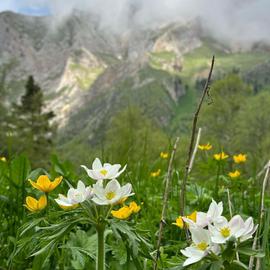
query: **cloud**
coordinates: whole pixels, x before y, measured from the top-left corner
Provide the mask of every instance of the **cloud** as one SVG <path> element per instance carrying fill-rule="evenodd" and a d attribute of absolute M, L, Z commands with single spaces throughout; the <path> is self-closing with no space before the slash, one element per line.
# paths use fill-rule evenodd
<path fill-rule="evenodd" d="M 89 12 L 96 15 L 99 19 L 99 27 L 108 29 L 119 32 L 125 31 L 131 28 L 152 28 L 169 22 L 190 20 L 200 17 L 204 28 L 211 33 L 211 35 L 221 40 L 225 40 L 244 44 L 263 40 L 270 43 L 270 15 L 269 17 L 270 4 L 270 0 L 171 0 L 20 0 L 5 0 L 5 4 L 0 3 L 0 10 L 7 9 L 11 9 L 18 11 L 26 7 L 31 7 L 32 9 L 45 7 L 59 20 L 66 17 L 75 9 Z"/>

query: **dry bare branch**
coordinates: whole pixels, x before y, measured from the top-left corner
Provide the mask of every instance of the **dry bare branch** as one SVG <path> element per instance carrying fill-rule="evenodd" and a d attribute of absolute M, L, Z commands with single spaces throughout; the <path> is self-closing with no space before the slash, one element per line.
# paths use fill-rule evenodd
<path fill-rule="evenodd" d="M 185 209 L 186 193 L 186 187 L 188 176 L 189 176 L 191 159 L 192 158 L 192 154 L 194 147 L 195 136 L 196 132 L 196 128 L 199 114 L 204 100 L 207 94 L 209 96 L 210 84 L 213 70 L 214 66 L 215 58 L 213 55 L 211 65 L 207 80 L 205 84 L 201 98 L 197 108 L 194 115 L 193 120 L 192 130 L 190 142 L 189 147 L 188 155 L 186 163 L 185 172 L 180 192 L 180 216 L 184 216 Z"/>
<path fill-rule="evenodd" d="M 166 224 L 165 220 L 166 218 L 166 214 L 168 201 L 169 191 L 172 175 L 173 163 L 179 139 L 179 137 L 177 137 L 172 151 L 170 159 L 167 173 L 165 177 L 165 187 L 163 199 L 163 204 L 160 222 L 159 230 L 158 234 L 157 249 L 156 256 L 153 269 L 156 270 L 157 268 L 158 260 L 160 256 L 160 249 L 163 232 L 164 225 Z"/>

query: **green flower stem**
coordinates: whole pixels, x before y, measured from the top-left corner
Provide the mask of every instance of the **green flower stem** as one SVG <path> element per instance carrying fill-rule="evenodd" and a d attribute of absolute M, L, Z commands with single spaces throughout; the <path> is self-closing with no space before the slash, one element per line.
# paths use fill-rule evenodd
<path fill-rule="evenodd" d="M 96 229 L 98 238 L 98 250 L 96 264 L 96 270 L 105 270 L 105 239 L 104 235 L 105 229 L 105 224 L 101 223 L 100 223 L 96 225 Z"/>

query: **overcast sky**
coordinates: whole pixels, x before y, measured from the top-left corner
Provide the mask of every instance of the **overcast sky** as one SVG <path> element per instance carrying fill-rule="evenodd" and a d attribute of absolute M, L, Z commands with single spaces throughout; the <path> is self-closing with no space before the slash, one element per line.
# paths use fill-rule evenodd
<path fill-rule="evenodd" d="M 72 12 L 74 8 L 85 11 L 88 10 L 100 17 L 100 27 L 109 27 L 115 31 L 122 31 L 131 25 L 147 28 L 177 20 L 188 20 L 199 17 L 202 19 L 204 27 L 210 31 L 214 36 L 223 39 L 227 39 L 243 43 L 253 42 L 259 40 L 264 40 L 270 43 L 270 0 L 0 0 L 0 11 L 8 10 L 37 16 L 42 15 L 55 15 L 59 18 L 63 18 Z M 130 13 L 134 14 L 130 23 L 131 18 Z"/>

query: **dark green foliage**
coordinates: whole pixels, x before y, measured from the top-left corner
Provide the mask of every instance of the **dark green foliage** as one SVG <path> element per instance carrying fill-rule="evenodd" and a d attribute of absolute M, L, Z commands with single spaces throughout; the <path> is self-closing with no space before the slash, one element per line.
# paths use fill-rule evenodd
<path fill-rule="evenodd" d="M 169 140 L 165 133 L 160 130 L 155 123 L 147 118 L 138 107 L 130 107 L 114 116 L 111 122 L 105 138 L 105 148 L 107 153 L 110 153 L 111 159 L 123 163 L 128 163 L 132 165 L 140 160 L 145 162 L 152 159 L 167 147 Z"/>
<path fill-rule="evenodd" d="M 206 130 L 204 131 L 212 140 L 212 138 L 224 147 L 230 146 L 234 138 L 235 134 L 235 130 L 237 123 L 236 117 L 239 111 L 246 105 L 247 97 L 251 95 L 251 89 L 236 75 L 229 75 L 223 79 L 215 82 L 211 88 L 211 97 L 213 101 L 209 106 L 205 105 L 202 111 L 202 115 L 200 117 L 201 120 L 200 125 Z"/>
<path fill-rule="evenodd" d="M 54 116 L 53 112 L 44 112 L 43 93 L 39 86 L 35 83 L 34 78 L 30 75 L 25 86 L 26 90 L 25 94 L 21 98 L 21 103 L 13 106 L 13 112 L 12 116 L 14 120 L 14 127 L 12 131 L 13 143 L 13 151 L 22 152 L 28 155 L 32 161 L 34 167 L 45 165 L 51 153 L 53 143 L 53 139 L 55 135 L 55 128 L 50 123 Z"/>

